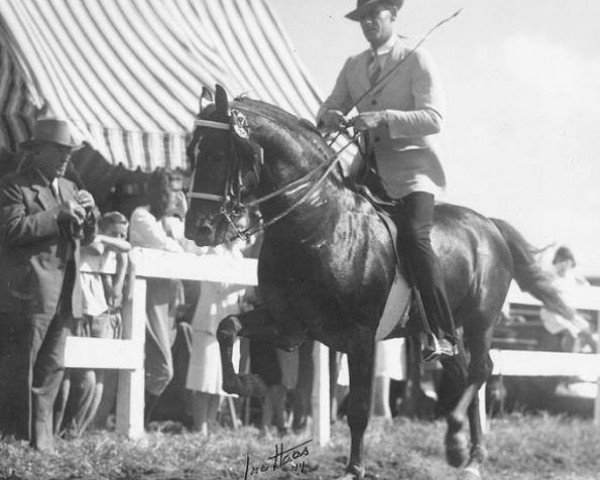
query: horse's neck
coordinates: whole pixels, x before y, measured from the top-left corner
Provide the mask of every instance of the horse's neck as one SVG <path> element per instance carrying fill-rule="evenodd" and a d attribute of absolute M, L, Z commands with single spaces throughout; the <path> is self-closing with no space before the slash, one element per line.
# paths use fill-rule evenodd
<path fill-rule="evenodd" d="M 298 232 L 305 228 L 309 229 L 318 224 L 331 224 L 332 220 L 348 213 L 346 207 L 355 203 L 355 194 L 343 187 L 336 171 L 327 172 L 327 166 L 335 154 L 333 150 L 328 148 L 302 130 L 295 131 L 288 127 L 279 125 L 276 120 L 260 114 L 252 116 L 254 139 L 262 148 L 264 153 L 264 164 L 260 193 L 262 197 L 273 192 L 284 191 L 260 207 L 266 221 L 290 210 L 278 223 L 293 229 Z M 308 176 L 300 186 L 288 189 L 293 183 Z"/>
<path fill-rule="evenodd" d="M 364 199 L 351 190 L 343 186 L 333 172 L 324 177 L 326 171 L 323 169 L 303 182 L 302 186 L 278 196 L 261 207 L 261 212 L 267 222 L 286 213 L 273 224 L 278 236 L 293 237 L 292 241 L 308 248 L 315 242 L 319 242 L 323 238 L 332 238 L 332 231 L 342 225 L 351 225 L 356 222 L 346 221 L 349 217 L 361 216 L 367 212 Z M 305 176 L 320 164 L 318 163 L 307 168 L 293 171 L 293 174 L 281 175 L 282 179 L 277 183 L 269 186 L 268 192 L 272 192 L 289 185 L 294 181 Z M 275 168 L 268 164 L 269 170 Z"/>

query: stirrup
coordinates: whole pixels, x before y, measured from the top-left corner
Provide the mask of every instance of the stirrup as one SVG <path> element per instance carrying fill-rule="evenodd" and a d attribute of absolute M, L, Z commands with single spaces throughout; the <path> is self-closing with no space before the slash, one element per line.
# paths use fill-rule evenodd
<path fill-rule="evenodd" d="M 422 361 L 427 363 L 437 361 L 441 354 L 441 349 L 437 337 L 433 333 L 429 332 L 425 334 L 422 343 L 421 353 Z"/>
<path fill-rule="evenodd" d="M 458 350 L 456 346 L 452 344 L 447 340 L 441 343 L 433 333 L 429 332 L 425 334 L 425 342 L 421 350 L 422 360 L 424 363 L 433 362 L 452 357 L 458 354 Z"/>

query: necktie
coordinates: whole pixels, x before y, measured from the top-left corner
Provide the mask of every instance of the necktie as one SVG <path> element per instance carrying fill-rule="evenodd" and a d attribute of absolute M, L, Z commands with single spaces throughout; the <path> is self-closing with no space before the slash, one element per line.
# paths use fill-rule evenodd
<path fill-rule="evenodd" d="M 375 86 L 378 80 L 382 70 L 376 54 L 372 54 L 369 66 L 369 78 L 371 87 Z"/>

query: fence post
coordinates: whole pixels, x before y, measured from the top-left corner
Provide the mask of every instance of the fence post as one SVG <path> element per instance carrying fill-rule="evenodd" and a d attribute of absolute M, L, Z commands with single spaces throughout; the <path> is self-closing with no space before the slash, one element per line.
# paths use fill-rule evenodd
<path fill-rule="evenodd" d="M 600 429 L 600 372 L 596 382 L 597 388 L 597 392 L 595 400 L 594 409 L 594 425 Z M 596 323 L 597 341 L 600 342 L 600 311 L 596 311 Z M 598 350 L 596 354 L 598 359 L 600 359 L 600 345 L 595 345 Z"/>
<path fill-rule="evenodd" d="M 130 279 L 133 279 L 132 291 L 124 305 L 123 314 L 123 338 L 132 340 L 132 348 L 136 350 L 136 356 L 142 361 L 136 370 L 119 370 L 119 378 L 117 400 L 117 432 L 126 435 L 131 438 L 141 438 L 144 434 L 144 369 L 143 360 L 144 356 L 146 305 L 146 280 L 131 274 Z"/>
<path fill-rule="evenodd" d="M 328 347 L 315 340 L 313 349 L 314 371 L 313 389 L 312 400 L 313 422 L 313 438 L 316 444 L 323 446 L 327 445 L 330 439 L 330 424 L 329 361 L 329 356 Z"/>
<path fill-rule="evenodd" d="M 482 431 L 485 434 L 489 432 L 490 428 L 490 422 L 487 416 L 486 407 L 486 389 L 487 383 L 483 383 L 481 387 L 478 392 L 479 404 L 479 415 Z"/>
<path fill-rule="evenodd" d="M 599 376 L 596 383 L 597 385 L 597 395 L 595 400 L 594 417 L 594 423 L 596 427 L 600 429 L 600 376 Z"/>

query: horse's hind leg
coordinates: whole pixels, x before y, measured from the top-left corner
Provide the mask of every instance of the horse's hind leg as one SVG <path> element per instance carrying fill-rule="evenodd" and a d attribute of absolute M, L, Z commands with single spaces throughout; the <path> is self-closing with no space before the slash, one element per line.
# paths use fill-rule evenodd
<path fill-rule="evenodd" d="M 466 437 L 463 429 L 466 418 L 466 411 L 471 398 L 467 384 L 467 378 L 468 374 L 467 369 L 464 348 L 461 340 L 458 340 L 458 345 L 461 352 L 460 356 L 447 359 L 442 362 L 444 368 L 443 377 L 447 386 L 452 388 L 443 392 L 444 396 L 449 397 L 443 399 L 452 406 L 447 418 L 448 429 L 445 437 L 446 456 L 447 460 L 450 465 L 458 468 L 465 464 L 468 459 L 468 446 Z"/>
<path fill-rule="evenodd" d="M 465 388 L 448 418 L 448 430 L 446 438 L 446 451 L 449 464 L 456 467 L 460 467 L 466 464 L 466 468 L 463 475 L 463 479 L 470 479 L 481 478 L 479 466 L 486 458 L 481 421 L 479 414 L 479 401 L 478 392 L 491 372 L 491 360 L 489 356 L 489 332 L 484 329 L 482 324 L 482 328 L 474 332 L 465 332 L 466 341 L 469 348 L 470 358 Z M 471 443 L 471 450 L 468 458 L 466 451 L 467 445 L 465 436 L 462 430 L 467 416 L 469 420 Z M 462 362 L 458 358 L 455 362 Z"/>
<path fill-rule="evenodd" d="M 473 334 L 468 340 L 470 347 L 471 358 L 469 366 L 469 375 L 468 380 L 469 386 L 473 385 L 474 396 L 469 405 L 467 412 L 470 426 L 471 446 L 470 458 L 465 470 L 464 479 L 472 479 L 481 478 L 479 470 L 480 465 L 487 459 L 487 452 L 485 447 L 479 407 L 479 399 L 478 392 L 490 376 L 492 369 L 492 362 L 489 354 L 489 350 L 491 331 L 485 332 L 479 331 Z"/>

